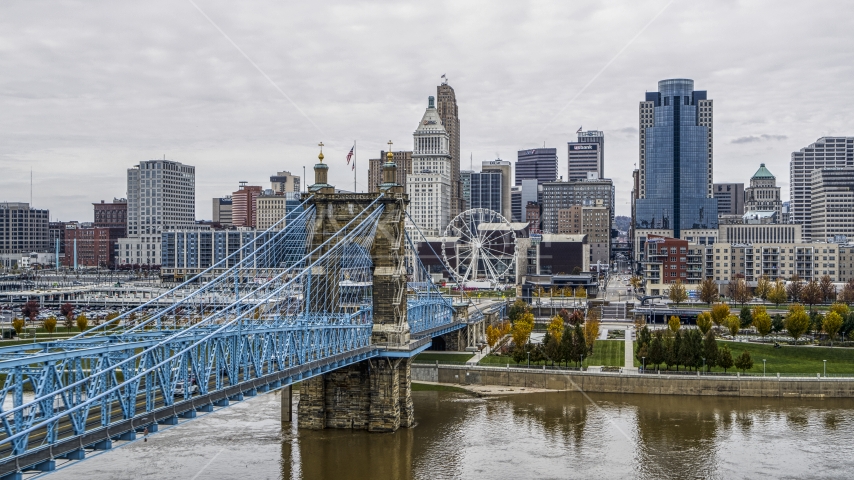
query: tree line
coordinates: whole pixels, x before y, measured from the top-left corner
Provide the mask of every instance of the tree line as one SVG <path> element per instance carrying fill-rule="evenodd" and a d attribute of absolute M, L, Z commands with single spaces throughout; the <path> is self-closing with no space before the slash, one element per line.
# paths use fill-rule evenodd
<path fill-rule="evenodd" d="M 733 314 L 726 303 L 716 303 L 709 312 L 701 312 L 697 319 L 697 326 L 705 333 L 713 324 L 717 329 L 726 331 L 734 338 L 743 330 L 751 327 L 765 340 L 770 333 L 779 334 L 785 331 L 796 343 L 805 335 L 825 334 L 832 345 L 840 335 L 845 336 L 854 332 L 854 314 L 846 304 L 837 302 L 832 304 L 825 316 L 816 310 L 807 311 L 802 304 L 791 304 L 785 317 L 779 314 L 769 315 L 764 305 L 758 305 L 751 308 L 746 306 L 742 307 L 738 315 Z"/>
<path fill-rule="evenodd" d="M 586 316 L 579 310 L 569 311 L 562 309 L 549 323 L 542 343 L 533 344 L 529 341 L 534 325 L 534 317 L 530 306 L 522 300 L 517 300 L 509 309 L 508 314 L 511 324 L 509 333 L 513 341 L 511 356 L 517 364 L 529 360 L 536 363 L 544 361 L 560 364 L 571 364 L 580 365 L 584 356 L 589 356 L 593 354 L 595 342 L 599 335 L 600 319 L 598 312 L 591 310 Z"/>
<path fill-rule="evenodd" d="M 715 366 L 723 368 L 725 372 L 732 367 L 745 371 L 753 367 L 753 361 L 748 350 L 743 351 L 740 356 L 733 358 L 732 353 L 727 345 L 719 346 L 715 337 L 714 332 L 710 329 L 704 333 L 699 329 L 682 329 L 670 322 L 669 328 L 652 331 L 646 326 L 638 331 L 636 357 L 646 368 L 651 367 L 658 371 L 662 364 L 669 371 L 673 366 L 677 372 L 681 366 L 686 370 L 691 369 L 695 371 L 704 367 L 708 371 Z"/>
<path fill-rule="evenodd" d="M 66 302 L 60 306 L 60 314 L 62 318 L 64 326 L 69 330 L 75 327 L 81 332 L 85 331 L 89 327 L 90 323 L 89 318 L 83 313 L 75 315 L 74 310 L 74 306 L 70 303 Z M 11 323 L 13 328 L 18 336 L 22 334 L 28 323 L 23 319 L 28 319 L 31 325 L 36 324 L 36 319 L 40 312 L 40 307 L 38 302 L 30 300 L 23 305 L 21 311 L 22 317 L 14 317 Z M 58 320 L 55 316 L 51 316 L 41 321 L 42 328 L 52 336 L 55 332 L 58 324 Z M 114 311 L 105 316 L 104 322 L 108 323 L 112 322 L 116 324 L 120 315 Z M 128 318 L 132 320 L 136 318 L 136 314 L 132 313 Z"/>
<path fill-rule="evenodd" d="M 788 302 L 807 304 L 811 306 L 839 301 L 846 304 L 854 304 L 854 279 L 848 281 L 839 293 L 837 289 L 829 275 L 825 275 L 817 280 L 813 279 L 805 283 L 798 275 L 793 275 L 789 280 L 788 284 L 781 278 L 772 281 L 769 277 L 763 276 L 758 279 L 756 287 L 750 287 L 743 278 L 736 278 L 727 285 L 726 292 L 729 297 L 738 304 L 744 304 L 756 297 L 777 305 Z M 701 301 L 710 305 L 720 300 L 719 287 L 710 276 L 698 285 L 698 296 Z M 671 287 L 670 300 L 679 303 L 687 300 L 687 293 L 683 284 L 679 280 Z"/>

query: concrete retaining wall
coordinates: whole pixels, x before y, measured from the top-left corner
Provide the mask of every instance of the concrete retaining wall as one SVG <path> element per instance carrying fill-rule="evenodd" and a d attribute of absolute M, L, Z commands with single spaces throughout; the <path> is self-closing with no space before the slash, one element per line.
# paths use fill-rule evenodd
<path fill-rule="evenodd" d="M 561 390 L 580 390 L 588 392 L 675 395 L 698 395 L 794 398 L 845 398 L 854 397 L 854 379 L 824 378 L 792 378 L 762 377 L 654 375 L 592 373 L 549 371 L 493 367 L 473 367 L 442 365 L 426 365 L 412 364 L 412 380 L 451 384 L 493 385 Z"/>

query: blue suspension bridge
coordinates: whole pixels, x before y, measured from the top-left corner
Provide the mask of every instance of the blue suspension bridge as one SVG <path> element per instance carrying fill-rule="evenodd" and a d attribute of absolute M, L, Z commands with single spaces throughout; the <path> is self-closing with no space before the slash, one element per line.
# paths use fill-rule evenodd
<path fill-rule="evenodd" d="M 318 179 L 303 204 L 255 240 L 189 280 L 109 322 L 66 339 L 0 348 L 0 422 L 0 479 L 22 478 L 22 471 L 53 471 L 56 459 L 82 460 L 89 452 L 110 449 L 114 441 L 135 439 L 139 431 L 156 432 L 159 425 L 170 425 L 250 396 L 302 382 L 299 419 L 309 428 L 347 427 L 383 431 L 411 425 L 411 400 L 408 396 L 410 358 L 430 346 L 432 338 L 482 323 L 485 312 L 443 296 L 429 278 L 404 227 L 406 196 L 393 181 L 395 164 L 384 164 L 385 184 L 380 194 L 333 194 L 322 161 L 314 167 Z M 324 404 L 324 388 L 333 388 L 327 374 L 349 368 L 363 372 L 362 387 L 346 390 L 371 399 L 360 418 L 336 418 L 336 405 Z M 504 303 L 496 303 L 492 310 L 503 309 Z"/>

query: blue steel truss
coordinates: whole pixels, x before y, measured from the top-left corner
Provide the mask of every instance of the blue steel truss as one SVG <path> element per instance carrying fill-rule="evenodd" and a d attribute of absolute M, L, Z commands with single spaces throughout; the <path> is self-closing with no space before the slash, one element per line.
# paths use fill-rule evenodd
<path fill-rule="evenodd" d="M 437 287 L 432 281 L 427 270 L 419 259 L 414 243 L 407 233 L 406 238 L 408 250 L 406 258 L 406 265 L 409 278 L 408 287 L 409 291 L 407 317 L 410 328 L 410 333 L 417 336 L 426 332 L 432 332 L 438 327 L 447 326 L 453 322 L 454 309 L 450 300 L 441 295 Z"/>
<path fill-rule="evenodd" d="M 383 207 L 376 200 L 312 251 L 308 247 L 316 214 L 308 202 L 250 243 L 193 278 L 113 320 L 68 339 L 0 348 L 0 426 L 0 476 L 30 465 L 49 451 L 49 457 L 91 445 L 86 442 L 143 427 L 148 420 L 199 407 L 192 394 L 211 402 L 224 395 L 260 387 L 282 385 L 382 353 L 380 347 L 371 344 L 372 319 L 372 264 L 369 253 Z M 413 337 L 428 337 L 466 326 L 454 322 L 454 307 L 433 284 L 416 254 L 407 255 L 409 289 L 407 318 Z M 12 409 L 1 409 L 9 395 L 12 399 Z M 166 307 L 156 307 L 166 299 L 171 303 Z"/>

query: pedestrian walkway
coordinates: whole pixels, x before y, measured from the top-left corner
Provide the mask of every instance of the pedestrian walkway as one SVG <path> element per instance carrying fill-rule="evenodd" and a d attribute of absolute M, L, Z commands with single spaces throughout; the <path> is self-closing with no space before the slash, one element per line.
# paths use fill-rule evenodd
<path fill-rule="evenodd" d="M 626 327 L 625 334 L 625 359 L 624 368 L 634 368 L 634 357 L 632 335 L 633 327 L 629 326 L 630 327 Z"/>
<path fill-rule="evenodd" d="M 475 352 L 474 356 L 465 362 L 468 365 L 476 365 L 479 361 L 485 357 L 490 353 L 491 353 L 492 349 L 487 345 L 479 352 Z M 503 337 L 497 341 L 496 346 L 501 345 L 504 340 L 510 335 Z"/>
<path fill-rule="evenodd" d="M 488 355 L 489 351 L 488 347 L 486 347 L 480 352 L 476 352 L 473 357 L 472 357 L 466 361 L 467 366 L 468 365 L 475 365 L 483 358 L 487 355 Z"/>

